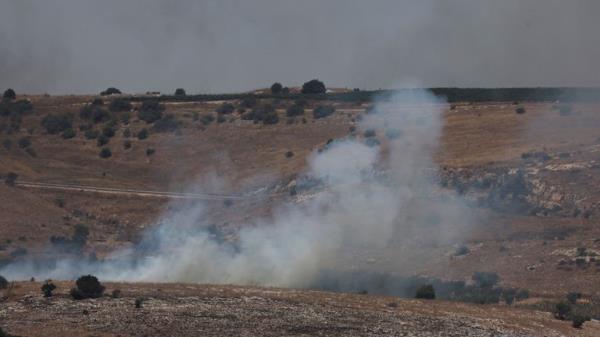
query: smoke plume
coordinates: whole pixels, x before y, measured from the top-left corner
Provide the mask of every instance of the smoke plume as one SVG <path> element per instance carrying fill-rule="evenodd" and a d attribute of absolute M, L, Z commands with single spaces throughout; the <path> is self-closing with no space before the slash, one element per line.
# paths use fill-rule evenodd
<path fill-rule="evenodd" d="M 100 261 L 59 260 L 48 264 L 22 262 L 7 266 L 0 273 L 14 279 L 27 279 L 32 276 L 40 278 L 69 279 L 88 273 L 95 274 L 103 280 L 169 282 L 175 281 L 301 287 L 311 287 L 319 284 L 323 270 L 350 270 L 343 262 L 345 254 L 354 250 L 380 250 L 390 246 L 425 247 L 458 242 L 470 222 L 467 211 L 458 197 L 451 194 L 442 195 L 435 181 L 436 168 L 431 158 L 436 150 L 442 126 L 443 101 L 426 91 L 415 91 L 398 95 L 378 104 L 360 122 L 358 131 L 376 130 L 382 143 L 356 135 L 334 141 L 323 150 L 310 156 L 304 178 L 319 182 L 321 187 L 299 191 L 302 201 L 297 200 L 280 205 L 269 219 L 259 219 L 242 227 L 236 240 L 223 240 L 214 234 L 204 218 L 206 207 L 198 204 L 165 214 L 134 248 L 117 252 L 110 258 Z"/>

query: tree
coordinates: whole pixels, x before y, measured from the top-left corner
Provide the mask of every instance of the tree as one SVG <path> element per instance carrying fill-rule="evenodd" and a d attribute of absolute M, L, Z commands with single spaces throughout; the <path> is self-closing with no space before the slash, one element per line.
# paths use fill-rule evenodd
<path fill-rule="evenodd" d="M 97 138 L 97 146 L 100 147 L 106 145 L 110 140 L 110 138 L 103 134 L 100 134 Z"/>
<path fill-rule="evenodd" d="M 121 94 L 122 92 L 118 89 L 114 87 L 110 87 L 100 93 L 101 96 L 106 96 L 116 94 Z"/>
<path fill-rule="evenodd" d="M 434 285 L 429 284 L 421 286 L 417 290 L 415 296 L 415 298 L 422 299 L 435 299 L 436 295 L 435 294 L 435 290 L 433 286 Z"/>
<path fill-rule="evenodd" d="M 490 288 L 497 284 L 498 280 L 499 282 L 499 277 L 497 273 L 493 272 L 475 272 L 472 276 L 472 278 L 476 285 L 482 288 Z"/>
<path fill-rule="evenodd" d="M 589 318 L 581 315 L 574 315 L 572 318 L 572 326 L 579 329 L 582 328 L 583 325 L 586 321 L 590 320 Z"/>
<path fill-rule="evenodd" d="M 556 304 L 554 312 L 554 314 L 556 318 L 561 320 L 565 320 L 567 316 L 571 313 L 572 309 L 571 304 L 568 303 L 563 301 Z"/>
<path fill-rule="evenodd" d="M 316 119 L 324 118 L 329 116 L 333 114 L 336 110 L 332 107 L 330 106 L 326 106 L 320 105 L 313 109 L 313 117 Z"/>
<path fill-rule="evenodd" d="M 4 289 L 8 288 L 9 283 L 7 279 L 0 275 L 0 289 Z"/>
<path fill-rule="evenodd" d="M 277 82 L 276 82 L 270 87 L 271 93 L 276 94 L 278 94 L 282 92 L 283 87 L 281 83 Z"/>
<path fill-rule="evenodd" d="M 301 92 L 304 94 L 322 94 L 326 92 L 326 88 L 323 82 L 322 82 L 317 79 L 313 79 L 303 84 Z"/>
<path fill-rule="evenodd" d="M 177 96 L 186 96 L 186 91 L 182 88 L 177 88 L 175 91 L 174 95 Z"/>
<path fill-rule="evenodd" d="M 139 119 L 144 121 L 149 124 L 154 122 L 162 118 L 162 114 L 165 109 L 164 105 L 161 104 L 157 101 L 144 101 L 138 113 Z"/>
<path fill-rule="evenodd" d="M 105 288 L 99 281 L 95 276 L 89 275 L 81 276 L 81 277 L 77 279 L 75 288 L 71 289 L 71 295 L 74 299 L 79 300 L 89 298 L 98 298 L 102 296 L 104 292 Z"/>
<path fill-rule="evenodd" d="M 50 134 L 57 134 L 67 129 L 72 128 L 72 121 L 73 115 L 66 113 L 58 115 L 49 114 L 42 119 L 41 124 L 46 130 Z"/>
<path fill-rule="evenodd" d="M 70 139 L 75 137 L 76 135 L 75 131 L 71 128 L 70 128 L 63 131 L 62 136 L 65 139 Z"/>
<path fill-rule="evenodd" d="M 582 298 L 582 294 L 578 292 L 570 292 L 566 295 L 566 299 L 572 304 L 576 304 L 577 300 Z"/>
<path fill-rule="evenodd" d="M 5 90 L 3 94 L 3 99 L 7 99 L 12 100 L 16 99 L 16 94 L 14 90 L 10 88 L 6 90 Z"/>
<path fill-rule="evenodd" d="M 52 293 L 57 287 L 53 284 L 51 280 L 46 280 L 43 285 L 42 284 L 41 290 L 44 295 L 44 297 L 52 297 L 53 294 Z"/>

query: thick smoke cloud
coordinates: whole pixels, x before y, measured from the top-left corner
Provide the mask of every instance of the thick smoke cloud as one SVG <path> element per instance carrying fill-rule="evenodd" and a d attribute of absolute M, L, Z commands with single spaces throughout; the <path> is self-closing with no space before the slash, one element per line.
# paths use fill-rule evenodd
<path fill-rule="evenodd" d="M 441 244 L 459 243 L 471 221 L 468 211 L 459 198 L 451 193 L 442 195 L 435 181 L 435 167 L 432 158 L 436 151 L 442 125 L 443 102 L 424 90 L 398 95 L 387 102 L 378 104 L 359 124 L 360 132 L 374 128 L 380 133 L 386 132 L 392 138 L 381 145 L 354 137 L 335 141 L 323 151 L 313 153 L 308 160 L 306 179 L 321 182 L 321 188 L 299 191 L 303 201 L 289 202 L 277 208 L 271 218 L 243 225 L 235 241 L 222 240 L 206 222 L 204 205 L 178 207 L 158 221 L 159 225 L 149 231 L 135 248 L 116 253 L 112 258 L 98 262 L 66 260 L 45 264 L 19 262 L 4 268 L 0 273 L 12 279 L 45 278 L 68 279 L 87 273 L 98 275 L 103 280 L 253 284 L 275 286 L 310 287 L 318 284 L 323 270 L 345 271 L 349 267 L 342 262 L 345 253 L 354 250 L 378 250 L 395 245 L 417 246 L 423 249 Z M 400 266 L 392 272 L 403 273 Z"/>
<path fill-rule="evenodd" d="M 13 87 L 19 92 L 40 93 L 97 93 L 111 84 L 129 92 L 156 90 L 171 92 L 178 87 L 185 87 L 190 92 L 220 92 L 249 90 L 281 81 L 288 85 L 297 85 L 316 76 L 331 86 L 373 88 L 390 87 L 400 78 L 424 86 L 576 86 L 599 85 L 600 36 L 597 15 L 600 11 L 600 2 L 593 0 L 503 0 L 473 0 L 371 1 L 333 0 L 328 1 L 232 0 L 213 1 L 113 0 L 100 1 L 84 0 L 3 0 L 0 9 L 0 88 Z"/>

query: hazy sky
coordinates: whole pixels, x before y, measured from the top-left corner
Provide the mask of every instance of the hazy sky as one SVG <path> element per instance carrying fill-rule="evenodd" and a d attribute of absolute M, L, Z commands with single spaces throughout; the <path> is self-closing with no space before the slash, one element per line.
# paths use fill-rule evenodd
<path fill-rule="evenodd" d="M 242 91 L 267 86 L 276 81 L 292 86 L 313 78 L 320 78 L 329 86 L 372 88 L 396 87 L 400 85 L 445 86 L 600 86 L 600 0 L 415 0 L 411 1 L 291 0 L 97 0 L 0 0 L 0 90 L 11 86 L 19 92 L 42 93 L 96 93 L 108 86 L 116 86 L 128 92 L 162 91 L 171 92 L 178 87 L 185 87 L 189 93 Z"/>

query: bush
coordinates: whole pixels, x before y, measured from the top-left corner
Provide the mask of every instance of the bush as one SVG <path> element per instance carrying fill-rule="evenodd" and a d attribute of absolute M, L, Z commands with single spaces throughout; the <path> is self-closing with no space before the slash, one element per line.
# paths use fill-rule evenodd
<path fill-rule="evenodd" d="M 472 276 L 472 278 L 475 283 L 478 287 L 485 288 L 490 288 L 497 284 L 499 280 L 499 277 L 497 273 L 493 272 L 475 272 Z"/>
<path fill-rule="evenodd" d="M 115 129 L 109 124 L 103 128 L 102 133 L 105 136 L 109 138 L 111 138 L 115 136 Z"/>
<path fill-rule="evenodd" d="M 124 138 L 128 138 L 131 137 L 131 130 L 128 128 L 126 128 L 123 132 L 123 136 Z"/>
<path fill-rule="evenodd" d="M 326 92 L 326 88 L 323 82 L 322 82 L 317 79 L 313 79 L 313 80 L 307 82 L 303 84 L 301 92 L 303 93 L 301 94 L 322 94 Z"/>
<path fill-rule="evenodd" d="M 89 140 L 98 138 L 99 134 L 100 133 L 96 130 L 92 129 L 89 129 L 84 132 L 84 137 Z"/>
<path fill-rule="evenodd" d="M 318 105 L 313 111 L 313 115 L 315 119 L 323 118 L 327 117 L 331 115 L 335 112 L 335 110 L 332 106 L 328 106 Z"/>
<path fill-rule="evenodd" d="M 19 139 L 18 144 L 20 148 L 26 148 L 30 146 L 31 146 L 31 142 L 29 138 L 25 137 L 23 137 Z"/>
<path fill-rule="evenodd" d="M 98 123 L 103 122 L 110 119 L 110 113 L 104 109 L 103 109 L 101 105 L 93 104 L 87 104 L 80 110 L 79 115 L 81 119 L 86 120 L 90 120 L 94 122 L 94 123 Z M 112 102 L 111 105 L 112 107 Z"/>
<path fill-rule="evenodd" d="M 286 116 L 291 117 L 300 116 L 304 115 L 304 111 L 305 113 L 303 106 L 295 104 L 293 105 L 291 105 L 286 111 Z"/>
<path fill-rule="evenodd" d="M 115 289 L 114 291 L 113 289 L 111 296 L 113 299 L 117 299 L 122 297 L 122 293 L 121 290 L 117 289 Z"/>
<path fill-rule="evenodd" d="M 523 107 L 520 107 L 516 108 L 515 112 L 518 114 L 522 114 L 526 113 L 526 109 Z"/>
<path fill-rule="evenodd" d="M 110 138 L 103 134 L 102 134 L 98 136 L 97 141 L 97 146 L 100 147 L 105 145 L 109 143 L 110 139 Z"/>
<path fill-rule="evenodd" d="M 422 299 L 435 299 L 435 291 L 433 285 L 429 284 L 428 285 L 424 285 L 418 288 L 415 295 L 415 298 Z"/>
<path fill-rule="evenodd" d="M 110 149 L 111 148 L 105 147 L 103 148 L 102 148 L 99 154 L 100 157 L 103 158 L 108 158 L 112 156 L 112 153 Z"/>
<path fill-rule="evenodd" d="M 363 135 L 364 135 L 365 138 L 375 137 L 376 135 L 376 133 L 374 129 L 369 129 L 365 131 Z"/>
<path fill-rule="evenodd" d="M 49 114 L 42 119 L 41 124 L 46 130 L 50 134 L 57 134 L 63 132 L 64 130 L 72 128 L 72 115 L 67 113 L 62 114 L 58 115 Z"/>
<path fill-rule="evenodd" d="M 279 119 L 277 113 L 275 109 L 271 104 L 265 104 L 259 107 L 255 107 L 253 110 L 242 115 L 242 119 L 247 120 L 252 120 L 256 123 L 261 122 L 264 124 L 274 124 L 278 123 Z"/>
<path fill-rule="evenodd" d="M 175 91 L 174 95 L 177 96 L 186 96 L 186 91 L 182 88 L 177 88 Z"/>
<path fill-rule="evenodd" d="M 288 151 L 285 153 L 285 157 L 288 158 L 290 158 L 294 156 L 294 153 L 292 151 Z"/>
<path fill-rule="evenodd" d="M 222 103 L 216 110 L 216 112 L 219 114 L 230 114 L 234 112 L 235 110 L 235 106 L 231 103 Z"/>
<path fill-rule="evenodd" d="M 8 280 L 2 276 L 0 274 L 0 289 L 7 289 L 9 284 Z"/>
<path fill-rule="evenodd" d="M 81 276 L 76 282 L 76 288 L 71 289 L 71 296 L 76 300 L 91 298 L 98 298 L 102 296 L 104 292 L 105 288 L 99 281 L 96 277 L 91 275 Z"/>
<path fill-rule="evenodd" d="M 149 156 L 153 155 L 155 153 L 155 149 L 153 148 L 147 148 L 146 151 L 146 155 Z"/>
<path fill-rule="evenodd" d="M 554 311 L 554 315 L 557 319 L 564 320 L 565 320 L 567 316 L 571 313 L 572 309 L 571 304 L 563 301 L 556 304 Z"/>
<path fill-rule="evenodd" d="M 132 144 L 130 140 L 125 140 L 123 143 L 124 150 L 125 148 L 126 150 L 131 148 L 132 146 Z"/>
<path fill-rule="evenodd" d="M 240 103 L 241 107 L 245 108 L 246 109 L 250 109 L 255 107 L 257 103 L 257 99 L 253 96 L 251 95 L 248 96 L 243 98 Z"/>
<path fill-rule="evenodd" d="M 582 295 L 581 293 L 577 292 L 569 292 L 566 296 L 567 301 L 571 303 L 572 304 L 576 304 L 577 300 L 581 299 Z"/>
<path fill-rule="evenodd" d="M 572 320 L 572 326 L 575 328 L 582 328 L 583 324 L 587 321 L 590 320 L 589 318 L 581 315 L 573 315 Z"/>
<path fill-rule="evenodd" d="M 461 256 L 466 255 L 470 253 L 470 249 L 465 245 L 460 245 L 456 250 L 454 254 L 456 256 Z"/>
<path fill-rule="evenodd" d="M 50 281 L 52 280 L 46 280 L 42 286 L 41 289 L 42 292 L 46 298 L 52 297 L 53 294 L 52 293 L 57 287 Z"/>
<path fill-rule="evenodd" d="M 109 110 L 113 112 L 131 111 L 132 107 L 133 107 L 131 103 L 130 99 L 124 98 L 117 98 L 112 100 L 109 106 Z"/>
<path fill-rule="evenodd" d="M 290 89 L 287 87 L 283 87 L 281 93 L 284 94 L 288 94 L 290 93 Z"/>
<path fill-rule="evenodd" d="M 271 93 L 276 94 L 278 94 L 282 92 L 283 88 L 282 84 L 278 82 L 276 82 L 270 87 Z"/>
<path fill-rule="evenodd" d="M 148 130 L 145 127 L 138 132 L 137 137 L 140 141 L 141 140 L 148 138 L 149 134 Z"/>
<path fill-rule="evenodd" d="M 201 116 L 200 120 L 203 125 L 208 125 L 214 121 L 215 120 L 214 116 L 210 113 L 208 113 Z"/>
<path fill-rule="evenodd" d="M 225 122 L 226 120 L 224 116 L 220 114 L 217 117 L 216 121 L 220 124 Z"/>
<path fill-rule="evenodd" d="M 71 128 L 69 129 L 64 130 L 62 134 L 62 138 L 66 139 L 70 139 L 75 137 L 76 136 L 76 132 Z"/>
<path fill-rule="evenodd" d="M 73 243 L 82 247 L 87 243 L 88 238 L 89 234 L 89 230 L 88 227 L 82 224 L 77 224 L 74 228 L 74 232 L 72 236 L 71 240 Z"/>
<path fill-rule="evenodd" d="M 5 90 L 3 94 L 3 99 L 8 99 L 12 100 L 16 99 L 16 94 L 14 90 L 10 88 L 6 90 Z"/>
<path fill-rule="evenodd" d="M 100 93 L 101 96 L 106 96 L 116 94 L 121 94 L 122 92 L 118 89 L 114 87 L 110 87 Z"/>
<path fill-rule="evenodd" d="M 526 299 L 528 299 L 530 296 L 529 291 L 525 289 L 520 289 L 516 294 L 516 300 L 519 301 Z"/>
<path fill-rule="evenodd" d="M 157 101 L 143 101 L 142 105 L 138 114 L 139 119 L 144 121 L 147 123 L 152 123 L 162 118 L 165 107 Z"/>

